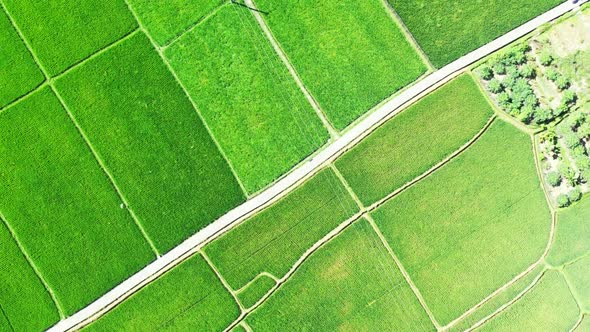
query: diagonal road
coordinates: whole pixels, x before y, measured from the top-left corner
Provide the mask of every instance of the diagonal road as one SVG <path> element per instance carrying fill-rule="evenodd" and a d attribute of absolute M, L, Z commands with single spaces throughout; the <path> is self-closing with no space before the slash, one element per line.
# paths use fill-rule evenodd
<path fill-rule="evenodd" d="M 406 106 L 459 73 L 470 65 L 527 34 L 544 24 L 551 21 L 576 8 L 590 0 L 581 0 L 576 4 L 568 1 L 535 18 L 425 77 L 392 99 L 377 108 L 312 158 L 304 162 L 276 183 L 241 205 L 230 211 L 114 288 L 83 309 L 53 326 L 48 331 L 53 332 L 74 330 L 83 326 L 119 303 L 150 282 L 187 258 L 213 239 L 219 236 L 240 222 L 284 196 L 294 188 L 353 145 L 369 134 L 374 129 L 398 113 Z"/>

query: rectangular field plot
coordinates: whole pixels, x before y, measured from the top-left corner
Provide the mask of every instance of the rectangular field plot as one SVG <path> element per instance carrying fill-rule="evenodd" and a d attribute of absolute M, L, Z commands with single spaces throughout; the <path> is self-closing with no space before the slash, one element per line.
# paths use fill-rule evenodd
<path fill-rule="evenodd" d="M 359 209 L 331 169 L 326 169 L 316 175 L 306 183 L 275 204 L 240 225 L 206 247 L 205 251 L 233 289 L 238 290 L 261 273 L 266 272 L 280 278 L 286 273 L 301 255 L 316 242 L 356 212 Z"/>
<path fill-rule="evenodd" d="M 196 255 L 171 270 L 133 295 L 97 321 L 83 330 L 85 332 L 104 331 L 221 331 L 230 325 L 239 315 L 239 309 L 231 295 L 224 287 L 202 256 Z"/>
<path fill-rule="evenodd" d="M 96 1 L 72 0 L 40 0 L 32 1 L 10 0 L 2 0 L 8 12 L 13 18 L 38 57 L 42 65 L 48 72 L 50 76 L 55 76 L 69 67 L 119 39 L 136 28 L 136 23 L 123 0 Z"/>
<path fill-rule="evenodd" d="M 415 80 L 426 71 L 426 67 L 416 51 L 407 40 L 402 31 L 391 18 L 380 1 L 333 0 L 316 1 L 312 0 L 293 1 L 289 0 L 256 0 L 259 9 L 268 13 L 264 17 L 304 83 L 326 113 L 329 119 L 337 129 L 343 129 L 365 112 L 398 90 Z"/>
<path fill-rule="evenodd" d="M 237 182 L 191 104 L 145 36 L 139 33 L 58 79 L 56 85 L 69 108 L 115 180 L 129 204 L 141 221 L 146 231 L 161 253 L 167 251 L 242 201 L 243 195 Z"/>
<path fill-rule="evenodd" d="M 367 206 L 377 201 L 423 173 L 467 142 L 481 130 L 494 112 L 470 75 L 463 75 L 448 83 L 389 121 L 336 161 L 336 165 L 359 198 Z"/>
<path fill-rule="evenodd" d="M 579 316 L 579 310 L 576 303 L 569 290 L 566 282 L 560 272 L 549 270 L 542 278 L 539 283 L 535 285 L 533 289 L 507 309 L 483 326 L 479 331 L 567 331 L 573 327 Z"/>
<path fill-rule="evenodd" d="M 57 309 L 48 292 L 20 250 L 0 216 L 0 324 L 0 331 L 41 331 L 48 328 L 60 319 Z"/>
<path fill-rule="evenodd" d="M 550 264 L 554 266 L 558 266 L 571 261 L 585 254 L 590 253 L 590 221 L 590 198 L 586 197 L 578 203 L 567 209 L 559 210 L 556 226 L 555 236 L 549 253 L 546 260 Z"/>
<path fill-rule="evenodd" d="M 533 157 L 530 137 L 504 122 L 497 121 L 467 150 L 431 175 L 382 205 L 373 215 L 388 242 L 401 261 L 440 324 L 444 326 L 480 301 L 540 258 L 548 241 L 551 219 L 548 207 L 538 179 Z"/>
<path fill-rule="evenodd" d="M 511 30 L 540 14 L 563 2 L 563 0 L 537 0 L 533 6 L 530 1 L 522 0 L 490 0 L 483 2 L 479 1 L 415 0 L 388 0 L 431 61 L 433 65 L 439 68 L 449 63 Z"/>
<path fill-rule="evenodd" d="M 425 312 L 369 223 L 362 218 L 317 251 L 292 275 L 290 279 L 263 304 L 246 319 L 254 331 L 293 331 L 297 330 L 322 331 L 410 331 L 431 331 L 435 329 Z"/>
<path fill-rule="evenodd" d="M 50 88 L 44 88 L 0 114 L 0 184 L 0 209 L 13 229 L 19 241 L 26 250 L 55 294 L 66 315 L 73 313 L 110 289 L 151 261 L 155 256 L 126 209 L 122 209 L 120 199 Z"/>
<path fill-rule="evenodd" d="M 33 58 L 11 23 L 8 17 L 0 8 L 0 45 L 3 45 L 0 49 L 0 87 L 0 108 L 6 105 L 30 91 L 41 83 L 44 78 L 42 73 L 35 63 Z"/>
<path fill-rule="evenodd" d="M 327 141 L 328 135 L 319 118 L 305 98 L 259 28 L 254 18 L 246 8 L 235 5 L 227 4 L 219 12 L 189 33 L 185 35 L 164 52 L 178 76 L 185 86 L 238 174 L 248 192 L 256 192 L 283 174 Z"/>
<path fill-rule="evenodd" d="M 175 37 L 181 34 L 190 28 L 222 4 L 225 0 L 170 0 L 164 1 L 142 0 L 129 0 L 128 2 L 139 17 L 139 19 L 148 32 L 160 46 L 163 46 Z"/>
<path fill-rule="evenodd" d="M 590 307 L 590 256 L 587 255 L 572 264 L 567 266 L 565 270 L 565 274 L 570 282 L 577 298 L 581 303 L 581 304 L 587 312 Z M 588 238 L 585 239 L 588 241 Z"/>

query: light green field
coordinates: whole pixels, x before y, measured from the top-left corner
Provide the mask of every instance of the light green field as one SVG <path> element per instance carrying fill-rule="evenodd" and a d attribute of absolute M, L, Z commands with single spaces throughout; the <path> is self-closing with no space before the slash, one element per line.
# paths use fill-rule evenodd
<path fill-rule="evenodd" d="M 311 256 L 279 290 L 247 318 L 247 322 L 253 330 L 280 331 L 306 330 L 313 331 L 357 331 L 361 330 L 374 331 L 382 330 L 397 331 L 405 330 L 420 331 L 434 330 L 434 327 L 371 226 L 365 219 L 361 219 Z"/>
<path fill-rule="evenodd" d="M 164 253 L 242 201 L 244 197 L 230 169 L 216 147 L 192 106 L 145 36 L 137 34 L 58 79 L 56 85 L 69 108 L 108 169 L 159 251 Z"/>
<path fill-rule="evenodd" d="M 56 308 L 48 292 L 14 241 L 0 216 L 0 267 L 0 312 L 0 331 L 40 331 L 45 330 L 58 321 L 60 317 Z"/>
<path fill-rule="evenodd" d="M 265 275 L 260 275 L 253 283 L 249 285 L 242 291 L 237 295 L 242 304 L 245 308 L 249 308 L 262 298 L 276 283 L 273 279 Z"/>
<path fill-rule="evenodd" d="M 268 12 L 264 17 L 306 86 L 326 113 L 329 119 L 337 129 L 343 129 L 365 112 L 392 94 L 415 80 L 426 71 L 426 67 L 417 53 L 406 39 L 402 31 L 389 15 L 381 1 L 331 0 L 318 1 L 310 0 L 293 1 L 289 0 L 256 0 L 256 4 L 260 10 Z"/>
<path fill-rule="evenodd" d="M 34 1 L 4 0 L 2 1 L 38 57 L 43 67 L 48 71 L 49 75 L 54 76 L 132 31 L 136 27 L 136 23 L 123 0 L 97 1 L 71 0 L 40 0 Z"/>
<path fill-rule="evenodd" d="M 585 257 L 577 261 L 573 264 L 568 266 L 565 270 L 565 273 L 569 281 L 571 282 L 573 290 L 578 299 L 584 307 L 586 311 L 590 310 L 590 256 L 585 256 Z"/>
<path fill-rule="evenodd" d="M 578 318 L 579 310 L 574 300 L 562 275 L 555 271 L 547 271 L 537 285 L 527 294 L 507 309 L 486 324 L 479 330 L 484 331 L 567 331 L 574 325 Z"/>
<path fill-rule="evenodd" d="M 87 332 L 96 331 L 221 331 L 228 326 L 239 316 L 239 309 L 233 298 L 227 291 L 202 256 L 197 255 L 184 262 L 150 284 L 116 307 L 100 319 L 83 330 Z"/>
<path fill-rule="evenodd" d="M 323 128 L 320 120 L 264 36 L 253 17 L 246 8 L 228 4 L 212 17 L 179 40 L 164 53 L 192 97 L 208 125 L 232 164 L 248 192 L 255 192 L 264 187 L 285 173 L 304 158 L 312 153 L 328 140 L 327 130 Z"/>
<path fill-rule="evenodd" d="M 590 317 L 589 315 L 585 315 L 581 323 L 575 331 L 578 332 L 590 332 Z"/>
<path fill-rule="evenodd" d="M 175 37 L 183 33 L 224 2 L 223 0 L 170 0 L 157 2 L 152 0 L 128 0 L 129 4 L 137 14 L 142 24 L 155 41 L 161 46 L 169 42 Z"/>
<path fill-rule="evenodd" d="M 0 107 L 3 107 L 19 97 L 27 93 L 40 84 L 44 78 L 42 73 L 35 63 L 34 60 L 4 12 L 0 9 L 0 45 L 3 45 L 0 49 L 0 87 Z"/>
<path fill-rule="evenodd" d="M 536 1 L 533 7 L 529 1 L 523 0 L 455 1 L 439 0 L 388 0 L 392 5 L 421 47 L 430 59 L 434 66 L 439 68 L 498 37 L 564 1 L 561 0 L 542 0 Z"/>
<path fill-rule="evenodd" d="M 360 199 L 367 206 L 379 200 L 424 172 L 469 141 L 482 128 L 494 112 L 470 75 L 462 75 L 434 92 L 389 121 L 336 161 L 336 165 Z"/>
<path fill-rule="evenodd" d="M 233 289 L 239 289 L 262 272 L 268 272 L 278 278 L 282 277 L 305 251 L 324 236 L 355 213 L 359 209 L 331 169 L 325 169 L 284 198 L 265 210 L 240 225 L 206 247 L 205 251 Z"/>
<path fill-rule="evenodd" d="M 590 199 L 586 197 L 572 207 L 565 209 L 559 211 L 555 236 L 551 249 L 546 259 L 549 264 L 556 266 L 569 262 L 585 254 L 590 253 L 590 225 Z"/>
<path fill-rule="evenodd" d="M 155 258 L 127 210 L 120 208 L 121 202 L 108 180 L 56 98 L 49 89 L 45 88 L 0 114 L 0 184 L 0 209 L 15 232 L 19 241 L 25 248 L 56 295 L 66 314 L 72 314 L 118 284 Z"/>
<path fill-rule="evenodd" d="M 551 218 L 544 195 L 539 183 L 533 157 L 530 137 L 508 124 L 497 120 L 480 139 L 466 151 L 430 176 L 381 206 L 373 215 L 378 225 L 441 325 L 445 325 L 473 306 L 540 258 L 548 241 Z"/>

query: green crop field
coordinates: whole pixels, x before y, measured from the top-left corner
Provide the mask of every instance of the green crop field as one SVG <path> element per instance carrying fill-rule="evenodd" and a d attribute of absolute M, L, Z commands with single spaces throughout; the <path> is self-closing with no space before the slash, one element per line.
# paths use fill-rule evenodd
<path fill-rule="evenodd" d="M 20 29 L 49 75 L 54 76 L 132 31 L 136 28 L 136 23 L 123 0 L 97 1 L 71 0 L 40 0 L 36 1 L 5 0 L 1 1 Z"/>
<path fill-rule="evenodd" d="M 590 198 L 586 197 L 579 203 L 568 209 L 559 211 L 555 234 L 555 238 L 546 261 L 551 265 L 558 266 L 571 261 L 585 254 L 590 253 L 590 225 Z"/>
<path fill-rule="evenodd" d="M 0 317 L 0 331 L 38 331 L 47 329 L 59 320 L 59 314 L 49 294 L 15 242 L 0 216 L 0 266 Z"/>
<path fill-rule="evenodd" d="M 66 314 L 72 314 L 122 281 L 148 263 L 155 257 L 128 212 L 120 207 L 121 201 L 55 96 L 49 88 L 45 88 L 0 114 L 0 184 L 0 209 L 14 230 L 19 241 L 28 252 L 49 285 L 54 291 Z"/>
<path fill-rule="evenodd" d="M 215 9 L 225 2 L 224 0 L 170 0 L 157 2 L 152 0 L 128 0 L 129 4 L 136 12 L 141 22 L 149 33 L 160 46 L 164 46 L 172 40 L 194 26 L 198 22 Z"/>
<path fill-rule="evenodd" d="M 240 225 L 206 247 L 206 252 L 230 285 L 237 290 L 263 272 L 269 273 L 278 278 L 282 277 L 305 251 L 326 234 L 355 213 L 359 209 L 331 169 L 326 169 L 316 175 L 302 186 L 272 206 Z"/>
<path fill-rule="evenodd" d="M 336 165 L 364 205 L 370 205 L 420 175 L 467 142 L 481 129 L 494 112 L 470 75 L 463 75 L 440 88 L 386 123 L 355 147 L 337 160 Z"/>
<path fill-rule="evenodd" d="M 574 325 L 578 318 L 579 314 L 579 310 L 574 299 L 571 294 L 566 282 L 562 275 L 556 271 L 548 271 L 534 288 L 518 301 L 506 310 L 484 325 L 480 331 L 567 331 Z"/>
<path fill-rule="evenodd" d="M 296 1 L 284 0 L 256 0 L 259 9 L 268 13 L 264 17 L 304 83 L 326 113 L 328 118 L 337 129 L 343 129 L 360 116 L 387 97 L 415 80 L 428 69 L 406 38 L 402 31 L 391 18 L 380 1 L 330 0 L 319 1 L 307 0 Z"/>
<path fill-rule="evenodd" d="M 262 275 L 254 280 L 252 284 L 247 286 L 243 291 L 238 294 L 238 297 L 240 301 L 245 308 L 250 308 L 258 301 L 276 284 L 275 280 L 270 277 L 266 275 Z"/>
<path fill-rule="evenodd" d="M 244 199 L 238 184 L 192 106 L 144 35 L 139 33 L 58 79 L 56 85 L 69 108 L 108 169 L 159 251 L 164 253 L 239 203 Z"/>
<path fill-rule="evenodd" d="M 451 321 L 522 271 L 541 257 L 548 240 L 551 217 L 536 172 L 530 138 L 507 123 L 497 120 L 480 139 L 475 142 L 468 150 L 430 176 L 381 206 L 373 215 L 384 235 L 424 297 L 435 317 L 443 325 Z"/>
<path fill-rule="evenodd" d="M 530 1 L 518 0 L 458 1 L 436 0 L 388 0 L 405 24 L 435 67 L 439 68 L 498 37 L 564 1 L 562 0 L 540 0 L 531 5 Z"/>
<path fill-rule="evenodd" d="M 590 256 L 587 255 L 582 258 L 578 260 L 574 263 L 570 265 L 565 268 L 565 274 L 570 281 L 575 295 L 582 304 L 587 312 L 590 308 Z"/>
<path fill-rule="evenodd" d="M 0 90 L 0 108 L 29 92 L 43 81 L 43 74 L 35 63 L 33 58 L 20 38 L 17 32 L 13 27 L 9 19 L 3 11 L 0 11 L 0 45 L 2 45 L 0 52 L 0 86 L 3 86 Z"/>
<path fill-rule="evenodd" d="M 227 327 L 239 315 L 239 309 L 233 298 L 227 291 L 202 256 L 196 255 L 165 274 L 155 282 L 150 284 L 122 303 L 103 317 L 85 329 L 86 332 L 100 331 L 220 331 Z"/>
<path fill-rule="evenodd" d="M 328 135 L 320 120 L 275 53 L 251 14 L 245 8 L 234 5 L 226 5 L 218 13 L 173 44 L 165 53 L 174 69 L 194 100 L 213 133 L 249 192 L 256 192 L 283 174 L 327 141 Z"/>
<path fill-rule="evenodd" d="M 347 331 L 370 330 L 387 330 L 398 331 L 402 330 L 423 331 L 435 330 L 426 314 L 371 226 L 365 219 L 361 219 L 315 253 L 298 269 L 288 282 L 246 319 L 253 330 L 279 331 L 306 330 L 327 331 L 342 330 Z"/>

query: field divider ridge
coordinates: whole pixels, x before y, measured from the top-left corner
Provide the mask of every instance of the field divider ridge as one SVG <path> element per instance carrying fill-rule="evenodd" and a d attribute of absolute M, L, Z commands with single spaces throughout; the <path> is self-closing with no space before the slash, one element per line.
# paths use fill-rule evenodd
<path fill-rule="evenodd" d="M 69 331 L 84 326 L 124 300 L 153 280 L 189 257 L 206 244 L 231 229 L 244 220 L 285 196 L 301 183 L 315 174 L 323 167 L 357 143 L 386 121 L 393 117 L 406 107 L 446 82 L 475 62 L 534 30 L 540 26 L 555 19 L 568 12 L 577 8 L 589 0 L 582 0 L 575 4 L 566 2 L 544 13 L 434 72 L 428 75 L 395 97 L 389 100 L 373 111 L 310 159 L 297 166 L 284 177 L 205 227 L 168 252 L 127 279 L 78 312 L 53 326 L 49 331 Z"/>
<path fill-rule="evenodd" d="M 8 230 L 13 240 L 26 260 L 29 265 L 33 270 L 37 277 L 44 287 L 48 293 L 52 300 L 61 319 L 65 319 L 65 312 L 57 298 L 57 297 L 53 290 L 49 285 L 42 275 L 40 271 L 24 247 L 20 242 L 14 230 L 2 212 L 0 210 L 0 220 Z M 4 310 L 0 308 L 7 319 L 8 321 L 8 316 L 4 314 Z"/>
<path fill-rule="evenodd" d="M 313 96 L 309 90 L 303 83 L 299 75 L 280 44 L 277 39 L 257 8 L 253 0 L 244 0 L 246 5 L 253 8 L 249 10 L 256 20 L 259 26 L 270 43 L 274 50 L 290 73 L 293 79 L 312 107 L 324 126 L 328 131 L 332 140 L 336 139 L 340 136 L 338 132 L 329 121 L 326 114 L 322 109 L 317 101 Z"/>
<path fill-rule="evenodd" d="M 273 280 L 275 283 L 278 282 L 279 278 L 275 277 L 275 276 L 265 271 L 263 272 L 262 272 L 257 275 L 252 279 L 238 289 L 236 290 L 236 294 L 239 294 L 245 290 L 256 281 L 262 277 L 266 276 L 267 277 Z"/>
<path fill-rule="evenodd" d="M 426 66 L 427 66 L 429 71 L 435 71 L 436 67 L 432 64 L 429 58 L 419 44 L 405 24 L 395 9 L 388 0 L 381 0 L 382 4 L 389 15 L 394 22 L 402 31 L 408 41 L 417 52 Z"/>
<path fill-rule="evenodd" d="M 195 102 L 182 82 L 178 77 L 176 73 L 163 53 L 162 49 L 157 44 L 155 41 L 147 31 L 133 8 L 127 0 L 124 1 L 138 24 L 140 29 L 147 37 L 155 50 L 160 57 L 162 62 L 164 63 L 168 70 L 175 80 L 192 106 L 195 112 L 206 129 L 209 135 L 231 171 L 243 194 L 248 199 L 250 196 L 244 185 L 238 175 L 233 165 L 229 159 L 218 141 L 199 110 Z"/>
<path fill-rule="evenodd" d="M 199 253 L 204 259 L 216 275 L 217 277 L 226 289 L 231 295 L 238 306 L 240 310 L 242 313 L 245 309 L 238 297 L 236 293 L 225 279 L 221 274 L 215 265 L 210 259 L 206 253 L 202 250 Z"/>

